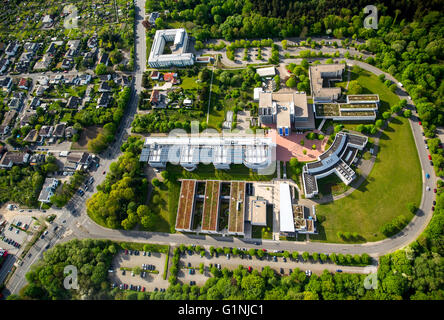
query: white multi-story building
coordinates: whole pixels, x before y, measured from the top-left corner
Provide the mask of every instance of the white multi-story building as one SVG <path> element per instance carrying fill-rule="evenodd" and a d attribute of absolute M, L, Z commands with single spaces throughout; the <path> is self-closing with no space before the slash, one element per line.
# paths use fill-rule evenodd
<path fill-rule="evenodd" d="M 152 68 L 166 68 L 174 66 L 181 67 L 190 66 L 194 64 L 194 54 L 186 51 L 188 51 L 189 39 L 186 30 L 182 28 L 178 29 L 157 30 L 154 39 L 149 56 L 148 63 Z M 169 47 L 172 53 L 164 53 L 165 46 L 171 44 Z"/>

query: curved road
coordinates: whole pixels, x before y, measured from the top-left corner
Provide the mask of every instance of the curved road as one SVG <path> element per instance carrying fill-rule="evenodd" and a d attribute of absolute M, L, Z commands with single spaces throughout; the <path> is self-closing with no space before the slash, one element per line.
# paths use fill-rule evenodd
<path fill-rule="evenodd" d="M 431 191 L 426 191 L 426 185 L 433 189 L 436 184 L 436 176 L 427 158 L 428 151 L 426 150 L 422 135 L 422 129 L 418 122 L 417 114 L 412 109 L 414 116 L 409 121 L 417 148 L 424 177 L 425 173 L 429 173 L 431 177 L 423 185 L 423 191 L 421 203 L 417 214 L 403 231 L 397 235 L 381 241 L 362 244 L 340 244 L 316 242 L 301 242 L 279 241 L 202 235 L 170 234 L 166 233 L 138 231 L 113 230 L 101 227 L 91 220 L 86 214 L 85 199 L 91 196 L 96 189 L 95 187 L 86 194 L 85 198 L 75 195 L 66 208 L 59 210 L 58 217 L 48 230 L 54 235 L 50 241 L 41 240 L 31 249 L 32 257 L 24 260 L 24 264 L 17 270 L 8 283 L 5 294 L 16 293 L 26 282 L 24 275 L 32 263 L 42 256 L 47 244 L 51 247 L 58 242 L 68 241 L 75 238 L 84 238 L 107 239 L 121 241 L 128 241 L 147 242 L 173 245 L 178 244 L 197 244 L 207 247 L 212 245 L 219 246 L 264 248 L 270 250 L 280 250 L 318 252 L 329 253 L 358 254 L 367 253 L 375 257 L 400 249 L 415 240 L 427 225 L 432 215 L 431 209 L 435 194 Z M 141 84 L 143 72 L 146 68 L 146 51 L 145 30 L 141 23 L 145 16 L 144 0 L 136 0 L 135 15 L 135 68 L 130 106 L 124 116 L 114 144 L 101 157 L 100 166 L 97 171 L 92 173 L 95 180 L 94 185 L 96 186 L 102 182 L 111 163 L 121 155 L 120 146 L 129 134 L 132 120 L 137 111 L 138 95 L 142 89 Z M 349 65 L 355 64 L 377 75 L 384 73 L 387 79 L 397 82 L 391 75 L 383 72 L 375 67 L 362 62 L 345 59 Z M 408 95 L 402 88 L 396 92 L 400 99 L 407 99 Z M 414 107 L 408 99 L 409 107 Z M 44 246 L 39 242 L 45 241 Z M 57 231 L 53 230 L 57 226 Z"/>

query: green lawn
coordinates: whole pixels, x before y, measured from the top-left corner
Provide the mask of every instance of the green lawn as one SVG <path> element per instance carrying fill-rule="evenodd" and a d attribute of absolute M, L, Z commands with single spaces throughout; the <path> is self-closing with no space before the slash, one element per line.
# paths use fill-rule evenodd
<path fill-rule="evenodd" d="M 355 73 L 351 72 L 351 80 L 357 80 L 360 85 L 363 89 L 362 94 L 367 94 L 374 93 L 378 94 L 380 99 L 379 112 L 379 118 L 381 117 L 382 113 L 390 109 L 390 107 L 396 104 L 399 100 L 398 96 L 394 93 L 390 91 L 388 87 L 384 85 L 384 83 L 379 80 L 377 76 L 363 69 L 359 75 Z M 357 127 L 358 123 L 351 123 L 335 122 L 344 124 L 345 129 L 353 130 Z M 347 81 L 344 82 L 336 83 L 336 86 L 342 86 L 344 89 Z M 346 73 L 344 75 L 344 79 L 348 79 Z"/>
<path fill-rule="evenodd" d="M 188 172 L 180 166 L 167 163 L 167 171 L 178 179 L 192 179 L 209 180 L 213 179 L 222 180 L 230 180 L 253 181 L 268 181 L 276 177 L 277 171 L 272 175 L 259 175 L 243 165 L 236 165 L 232 164 L 230 167 L 230 170 L 216 170 L 213 164 L 206 165 L 202 164 L 199 164 L 197 169 L 192 172 Z"/>
<path fill-rule="evenodd" d="M 197 90 L 198 86 L 198 84 L 196 81 L 198 77 L 196 76 L 191 77 L 183 76 L 181 78 L 182 82 L 180 86 L 181 87 L 185 90 Z"/>
<path fill-rule="evenodd" d="M 153 187 L 153 192 L 150 200 L 148 205 L 153 212 L 157 214 L 159 218 L 156 222 L 154 228 L 148 231 L 167 232 L 174 232 L 176 214 L 177 210 L 177 203 L 174 207 L 174 203 L 170 203 L 170 195 L 177 194 L 177 198 L 180 191 L 180 185 L 178 189 L 173 185 L 174 190 L 170 190 L 170 186 L 173 184 L 167 184 L 161 183 L 159 187 Z M 157 195 L 159 197 L 160 201 L 156 203 L 153 202 L 153 198 Z M 171 218 L 170 211 L 174 212 L 174 216 Z"/>
<path fill-rule="evenodd" d="M 418 206 L 421 199 L 422 174 L 419 161 L 410 127 L 407 119 L 398 116 L 388 127 L 382 135 L 379 143 L 380 147 L 376 162 L 367 180 L 349 196 L 329 204 L 317 206 L 318 226 L 319 235 L 309 237 L 315 240 L 334 242 L 344 242 L 337 237 L 337 231 L 348 232 L 356 232 L 362 237 L 362 241 L 377 241 L 386 237 L 379 231 L 381 226 L 391 221 L 399 215 L 403 215 L 409 220 L 414 216 L 407 210 L 406 203 L 413 202 Z"/>

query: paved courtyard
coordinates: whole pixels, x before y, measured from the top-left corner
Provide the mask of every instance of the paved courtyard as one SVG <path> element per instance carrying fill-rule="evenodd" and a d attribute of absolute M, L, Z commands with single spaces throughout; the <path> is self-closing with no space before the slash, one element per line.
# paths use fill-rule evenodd
<path fill-rule="evenodd" d="M 269 130 L 266 136 L 271 137 L 274 143 L 276 143 L 276 160 L 283 161 L 288 161 L 295 156 L 300 162 L 304 161 L 313 161 L 317 160 L 317 157 L 325 151 L 325 147 L 328 141 L 328 137 L 324 137 L 323 141 L 319 140 L 308 140 L 306 137 L 307 132 L 299 134 L 292 132 L 290 136 L 283 137 L 278 134 L 275 125 L 272 125 Z M 316 150 L 311 149 L 314 143 L 316 146 Z M 301 145 L 301 140 L 304 140 L 304 146 Z M 320 132 L 318 130 L 314 130 L 315 134 Z M 303 153 L 305 149 L 306 150 L 306 154 Z"/>

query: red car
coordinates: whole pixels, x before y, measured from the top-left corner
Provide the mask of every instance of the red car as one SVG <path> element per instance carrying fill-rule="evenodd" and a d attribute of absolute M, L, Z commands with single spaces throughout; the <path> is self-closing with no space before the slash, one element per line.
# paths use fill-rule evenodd
<path fill-rule="evenodd" d="M 248 268 L 248 272 L 251 272 L 252 271 L 252 267 L 250 265 Z"/>
<path fill-rule="evenodd" d="M 430 160 L 432 160 L 431 155 L 429 153 L 428 158 Z"/>
<path fill-rule="evenodd" d="M 419 125 L 422 125 L 422 123 L 423 122 L 419 121 Z"/>
<path fill-rule="evenodd" d="M 264 251 L 262 252 L 267 252 L 267 250 L 265 249 L 261 249 Z"/>
<path fill-rule="evenodd" d="M 435 187 L 434 192 L 435 193 L 437 193 L 437 189 Z"/>
<path fill-rule="evenodd" d="M 432 205 L 432 211 L 436 210 L 435 209 L 434 205 L 433 207 Z"/>
<path fill-rule="evenodd" d="M 125 255 L 129 254 L 128 253 L 128 250 L 126 248 L 125 250 Z"/>
<path fill-rule="evenodd" d="M 103 171 L 103 175 L 105 175 L 106 171 Z"/>

